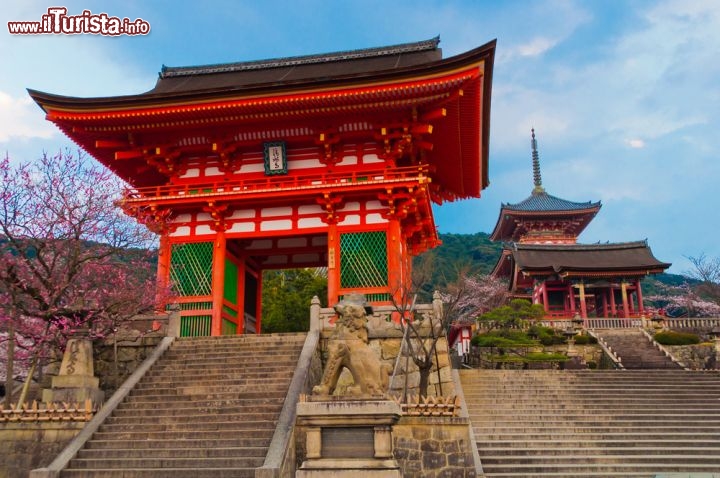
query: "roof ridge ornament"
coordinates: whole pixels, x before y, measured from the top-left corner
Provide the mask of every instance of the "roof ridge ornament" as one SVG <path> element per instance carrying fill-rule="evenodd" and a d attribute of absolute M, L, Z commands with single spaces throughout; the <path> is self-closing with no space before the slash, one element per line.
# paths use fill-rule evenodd
<path fill-rule="evenodd" d="M 542 185 L 541 173 L 540 168 L 539 155 L 537 149 L 537 141 L 535 135 L 534 126 L 531 130 L 531 146 L 532 150 L 533 172 L 534 188 L 532 192 L 533 195 L 546 193 Z"/>
<path fill-rule="evenodd" d="M 308 55 L 238 62 L 212 64 L 196 66 L 174 67 L 163 65 L 159 74 L 160 79 L 174 77 L 179 77 L 253 70 L 314 64 L 369 58 L 432 50 L 437 49 L 440 42 L 439 35 L 428 40 L 386 46 Z"/>

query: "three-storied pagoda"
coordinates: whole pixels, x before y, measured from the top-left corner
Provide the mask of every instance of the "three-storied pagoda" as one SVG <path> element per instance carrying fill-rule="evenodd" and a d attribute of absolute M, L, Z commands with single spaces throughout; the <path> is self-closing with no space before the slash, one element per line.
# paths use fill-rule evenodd
<path fill-rule="evenodd" d="M 641 281 L 645 276 L 662 272 L 672 265 L 656 260 L 646 241 L 599 244 L 577 244 L 577 237 L 601 209 L 601 202 L 573 202 L 547 194 L 542 184 L 537 143 L 533 129 L 531 142 L 533 167 L 534 187 L 530 196 L 517 204 L 502 204 L 499 217 L 490 240 L 507 242 L 501 256 L 492 273 L 496 277 L 507 278 L 512 297 L 531 299 L 533 303 L 543 304 L 548 317 L 572 317 L 578 314 L 582 317 L 632 317 L 644 314 Z"/>
<path fill-rule="evenodd" d="M 437 38 L 428 41 L 337 53 L 194 67 L 163 67 L 155 88 L 143 94 L 100 98 L 76 98 L 29 91 L 52 123 L 131 186 L 120 203 L 124 210 L 160 233 L 158 282 L 173 284 L 182 306 L 183 335 L 215 335 L 260 332 L 262 270 L 275 268 L 328 267 L 328 306 L 350 292 L 363 292 L 373 304 L 386 302 L 408 282 L 412 256 L 439 244 L 431 204 L 478 196 L 488 183 L 488 150 L 491 83 L 495 42 L 443 60 Z"/>

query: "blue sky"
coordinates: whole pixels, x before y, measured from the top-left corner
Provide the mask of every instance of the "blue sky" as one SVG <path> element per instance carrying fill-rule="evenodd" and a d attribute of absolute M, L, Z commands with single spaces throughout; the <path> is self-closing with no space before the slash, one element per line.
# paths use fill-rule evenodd
<path fill-rule="evenodd" d="M 720 220 L 718 192 L 720 172 L 720 2 L 712 0 L 607 1 L 603 0 L 569 1 L 549 0 L 471 1 L 226 1 L 150 0 L 41 2 L 36 0 L 5 0 L 0 11 L 0 60 L 0 150 L 15 159 L 30 160 L 69 144 L 30 100 L 25 87 L 70 96 L 110 96 L 139 93 L 152 88 L 161 65 L 182 66 L 319 53 L 416 41 L 440 35 L 444 56 L 458 54 L 494 39 L 498 41 L 493 85 L 490 152 L 490 186 L 480 199 L 447 204 L 435 210 L 440 232 L 459 233 L 491 232 L 502 202 L 517 202 L 528 196 L 532 188 L 530 129 L 536 127 L 544 186 L 549 193 L 573 201 L 603 201 L 602 210 L 580 238 L 583 243 L 648 239 L 657 258 L 674 264 L 670 272 L 681 273 L 690 268 L 686 256 L 720 256 Z M 15 37 L 7 32 L 6 21 L 38 21 L 48 8 L 60 4 L 77 16 L 83 10 L 150 22 L 151 32 L 146 36 L 125 37 L 39 35 Z"/>

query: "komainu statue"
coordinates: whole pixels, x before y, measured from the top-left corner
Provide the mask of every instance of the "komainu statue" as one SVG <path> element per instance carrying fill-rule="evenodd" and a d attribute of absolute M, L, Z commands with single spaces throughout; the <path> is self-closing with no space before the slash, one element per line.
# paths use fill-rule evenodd
<path fill-rule="evenodd" d="M 373 396 L 384 395 L 387 389 L 391 367 L 387 364 L 383 364 L 378 356 L 368 345 L 367 313 L 372 314 L 372 308 L 366 303 L 365 298 L 362 294 L 349 294 L 335 306 L 335 310 L 339 317 L 328 344 L 328 358 L 320 385 L 314 387 L 313 394 L 318 395 L 332 395 L 334 391 L 343 368 L 347 368 L 353 377 L 354 386 L 348 388 L 348 394 L 355 395 L 369 395 Z"/>

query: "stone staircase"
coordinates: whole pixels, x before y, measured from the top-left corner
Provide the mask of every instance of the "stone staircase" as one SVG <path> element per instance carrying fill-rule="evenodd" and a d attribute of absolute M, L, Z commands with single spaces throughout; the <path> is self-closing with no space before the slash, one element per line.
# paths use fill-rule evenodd
<path fill-rule="evenodd" d="M 620 358 L 623 365 L 626 369 L 681 369 L 682 367 L 674 362 L 650 342 L 642 331 L 638 329 L 606 329 L 597 331 L 595 334 L 602 338 L 612 349 L 615 354 Z"/>
<path fill-rule="evenodd" d="M 305 334 L 278 334 L 274 335 L 188 338 L 179 339 L 138 384 L 105 422 L 86 445 L 61 473 L 61 477 L 161 477 L 184 478 L 227 477 L 254 477 L 255 468 L 262 466 L 292 377 L 305 339 Z"/>
<path fill-rule="evenodd" d="M 549 478 L 652 477 L 661 473 L 720 473 L 720 372 L 694 372 L 679 370 L 624 371 L 492 370 L 459 370 L 460 376 L 484 472 L 487 478 Z"/>

